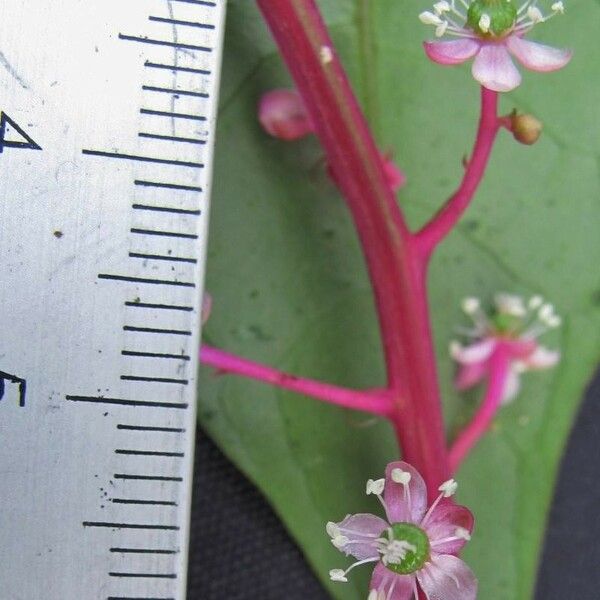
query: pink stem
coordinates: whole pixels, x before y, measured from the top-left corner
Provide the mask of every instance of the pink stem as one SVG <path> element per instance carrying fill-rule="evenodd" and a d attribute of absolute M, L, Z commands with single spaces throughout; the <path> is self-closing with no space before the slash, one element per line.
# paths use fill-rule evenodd
<path fill-rule="evenodd" d="M 234 355 L 209 346 L 203 345 L 200 352 L 201 362 L 215 368 L 221 373 L 239 375 L 267 383 L 271 385 L 303 394 L 341 407 L 373 413 L 382 416 L 389 416 L 392 406 L 387 390 L 369 390 L 361 391 L 348 389 L 309 379 L 297 377 L 243 358 Z"/>
<path fill-rule="evenodd" d="M 494 352 L 490 359 L 489 366 L 489 379 L 485 395 L 481 405 L 471 422 L 458 436 L 451 448 L 449 453 L 451 470 L 454 473 L 471 450 L 488 429 L 501 404 L 510 367 L 510 354 L 507 348 L 500 345 Z"/>
<path fill-rule="evenodd" d="M 449 470 L 435 360 L 428 311 L 425 277 L 425 261 L 413 235 L 409 231 L 386 179 L 382 160 L 314 0 L 257 0 L 285 60 L 327 155 L 327 160 L 350 209 L 360 238 L 373 287 L 386 363 L 388 387 L 395 403 L 392 419 L 403 450 L 404 459 L 414 465 L 425 477 L 431 497 L 435 496 L 440 483 L 448 478 Z"/>
<path fill-rule="evenodd" d="M 459 188 L 446 204 L 417 235 L 417 239 L 425 257 L 429 257 L 437 245 L 444 239 L 457 223 L 469 205 L 480 184 L 486 169 L 497 134 L 502 122 L 497 113 L 498 99 L 498 93 L 481 87 L 481 113 L 478 131 L 472 155 Z"/>

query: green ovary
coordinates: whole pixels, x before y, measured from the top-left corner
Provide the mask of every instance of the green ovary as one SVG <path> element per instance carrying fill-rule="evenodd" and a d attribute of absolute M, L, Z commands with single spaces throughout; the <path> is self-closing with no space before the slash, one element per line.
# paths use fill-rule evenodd
<path fill-rule="evenodd" d="M 491 318 L 495 331 L 501 334 L 515 334 L 521 332 L 523 328 L 523 319 L 515 316 L 501 313 L 497 313 Z"/>
<path fill-rule="evenodd" d="M 485 37 L 500 37 L 511 31 L 517 18 L 517 10 L 511 0 L 476 0 L 469 6 L 467 17 L 467 24 L 478 34 Z M 487 14 L 490 18 L 490 25 L 487 31 L 482 30 L 480 24 L 482 17 Z"/>
<path fill-rule="evenodd" d="M 393 524 L 392 523 L 391 530 L 394 540 L 407 542 L 416 548 L 416 551 L 407 551 L 405 558 L 399 563 L 393 564 L 387 564 L 387 568 L 395 573 L 405 575 L 411 574 L 421 569 L 430 557 L 430 543 L 427 534 L 420 528 L 412 524 L 402 522 Z"/>

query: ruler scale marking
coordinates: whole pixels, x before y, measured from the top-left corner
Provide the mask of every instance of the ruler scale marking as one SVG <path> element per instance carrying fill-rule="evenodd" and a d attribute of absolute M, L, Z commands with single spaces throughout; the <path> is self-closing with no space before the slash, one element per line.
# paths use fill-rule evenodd
<path fill-rule="evenodd" d="M 170 0 L 124 4 L 119 0 L 106 0 L 100 5 L 72 0 L 39 0 L 41 10 L 32 12 L 28 1 L 14 0 L 1 6 L 2 25 L 16 34 L 7 39 L 3 51 L 19 69 L 19 82 L 0 65 L 2 149 L 0 160 L 5 185 L 0 187 L 0 269 L 4 283 L 0 293 L 0 426 L 4 426 L 0 467 L 7 492 L 0 515 L 3 538 L 0 566 L 3 596 L 36 600 L 185 600 L 195 425 L 195 396 L 207 223 L 225 5 L 225 0 Z M 30 39 L 63 40 L 32 46 Z"/>

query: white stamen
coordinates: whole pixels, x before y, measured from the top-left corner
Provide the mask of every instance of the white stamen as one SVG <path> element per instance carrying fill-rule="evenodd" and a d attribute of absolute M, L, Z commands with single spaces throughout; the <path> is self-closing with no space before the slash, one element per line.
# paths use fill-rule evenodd
<path fill-rule="evenodd" d="M 421 526 L 425 525 L 425 524 L 443 498 L 449 498 L 455 494 L 458 487 L 458 483 L 453 479 L 449 479 L 443 482 L 438 489 L 441 493 L 435 500 L 433 504 L 429 508 L 421 522 Z"/>
<path fill-rule="evenodd" d="M 332 538 L 335 538 L 341 535 L 341 531 L 339 527 L 336 523 L 332 522 L 328 522 L 326 525 L 326 531 L 328 535 Z"/>
<path fill-rule="evenodd" d="M 406 486 L 411 482 L 412 476 L 410 472 L 403 470 L 399 468 L 392 469 L 391 476 L 392 480 L 396 483 L 401 484 Z"/>
<path fill-rule="evenodd" d="M 435 32 L 436 37 L 443 37 L 447 30 L 448 30 L 449 24 L 446 20 L 441 25 L 437 26 Z"/>
<path fill-rule="evenodd" d="M 538 317 L 543 323 L 547 324 L 548 319 L 552 318 L 554 315 L 554 307 L 551 303 L 547 303 L 541 307 L 538 313 Z"/>
<path fill-rule="evenodd" d="M 564 14 L 565 10 L 563 1 L 559 1 L 552 4 L 551 8 L 554 13 L 557 13 Z"/>
<path fill-rule="evenodd" d="M 433 3 L 433 11 L 424 11 L 419 14 L 419 18 L 421 22 L 427 25 L 431 25 L 435 27 L 435 33 L 436 37 L 442 37 L 447 33 L 457 37 L 472 38 L 473 36 L 472 32 L 464 27 L 467 18 L 465 14 L 456 8 L 456 0 L 441 0 Z M 459 0 L 462 6 L 468 10 L 470 4 L 464 0 Z"/>
<path fill-rule="evenodd" d="M 374 562 L 378 562 L 380 558 L 370 558 L 358 561 L 353 564 L 345 570 L 339 569 L 333 569 L 329 571 L 329 576 L 332 581 L 345 583 L 348 581 L 347 578 L 348 573 L 358 566 L 369 563 Z"/>
<path fill-rule="evenodd" d="M 516 317 L 523 317 L 528 313 L 522 297 L 515 295 L 503 293 L 500 293 L 495 295 L 495 303 L 497 308 L 501 313 Z"/>
<path fill-rule="evenodd" d="M 544 18 L 543 14 L 539 8 L 535 6 L 530 6 L 527 10 L 527 15 L 533 24 L 544 22 Z"/>
<path fill-rule="evenodd" d="M 533 340 L 542 335 L 548 331 L 548 327 L 538 323 L 535 324 L 522 333 L 520 337 L 521 340 Z"/>
<path fill-rule="evenodd" d="M 459 342 L 454 340 L 449 343 L 449 353 L 451 358 L 458 361 L 462 355 L 463 349 L 463 345 Z"/>
<path fill-rule="evenodd" d="M 429 11 L 425 11 L 419 14 L 419 18 L 421 22 L 427 25 L 433 25 L 438 26 L 444 24 L 441 18 L 437 15 Z"/>
<path fill-rule="evenodd" d="M 518 9 L 518 13 L 519 15 L 523 13 L 532 3 L 533 1 L 537 1 L 535 0 L 526 0 L 522 6 Z"/>
<path fill-rule="evenodd" d="M 399 540 L 383 538 L 379 538 L 377 541 L 377 550 L 382 556 L 381 560 L 385 566 L 392 564 L 401 564 L 408 552 L 417 552 L 417 547 L 405 540 Z M 394 534 L 389 533 L 390 536 Z"/>
<path fill-rule="evenodd" d="M 449 479 L 440 485 L 438 489 L 442 494 L 444 498 L 448 498 L 452 496 L 456 493 L 458 486 L 457 482 L 453 479 Z"/>
<path fill-rule="evenodd" d="M 478 24 L 481 31 L 485 33 L 489 32 L 489 29 L 491 25 L 491 16 L 486 13 L 484 13 L 481 17 Z"/>
<path fill-rule="evenodd" d="M 335 547 L 340 550 L 342 550 L 350 541 L 348 537 L 341 535 L 339 535 L 334 537 L 331 541 L 334 546 Z"/>
<path fill-rule="evenodd" d="M 333 60 L 333 52 L 331 47 L 327 46 L 322 46 L 320 50 L 320 59 L 322 64 L 325 65 L 331 63 Z"/>
<path fill-rule="evenodd" d="M 433 8 L 436 15 L 441 16 L 443 13 L 451 11 L 451 7 L 449 3 L 448 2 L 444 0 L 445 1 L 441 1 L 434 3 Z"/>
<path fill-rule="evenodd" d="M 551 328 L 556 328 L 560 327 L 562 323 L 562 319 L 558 316 L 557 315 L 553 315 L 546 320 L 546 324 Z"/>
<path fill-rule="evenodd" d="M 457 527 L 454 531 L 454 535 L 446 538 L 442 538 L 435 540 L 431 541 L 431 547 L 442 546 L 443 544 L 447 544 L 451 542 L 457 542 L 458 540 L 462 540 L 466 542 L 470 541 L 471 535 L 468 530 L 463 527 Z"/>
<path fill-rule="evenodd" d="M 474 297 L 467 297 L 462 301 L 461 306 L 463 311 L 468 315 L 472 315 L 476 313 L 480 308 L 481 304 L 479 299 Z"/>
<path fill-rule="evenodd" d="M 385 479 L 374 480 L 368 479 L 366 486 L 366 495 L 375 495 L 379 496 L 383 493 L 385 486 Z"/>
<path fill-rule="evenodd" d="M 338 582 L 346 583 L 348 581 L 346 577 L 346 573 L 344 570 L 340 569 L 333 569 L 329 571 L 329 574 L 331 581 Z"/>
<path fill-rule="evenodd" d="M 542 296 L 536 295 L 532 297 L 531 297 L 528 303 L 528 305 L 531 310 L 535 310 L 539 309 L 542 305 L 543 304 L 543 300 Z"/>

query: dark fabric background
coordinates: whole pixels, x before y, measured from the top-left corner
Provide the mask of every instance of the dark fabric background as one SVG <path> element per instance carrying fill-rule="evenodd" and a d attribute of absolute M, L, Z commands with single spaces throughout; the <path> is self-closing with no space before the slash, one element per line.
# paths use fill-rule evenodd
<path fill-rule="evenodd" d="M 197 440 L 195 485 L 192 518 L 188 600 L 329 600 L 327 595 L 305 563 L 303 557 L 260 494 L 227 460 L 210 440 L 200 430 Z M 590 388 L 572 436 L 564 462 L 552 511 L 536 596 L 535 600 L 600 600 L 600 488 L 600 376 Z"/>

